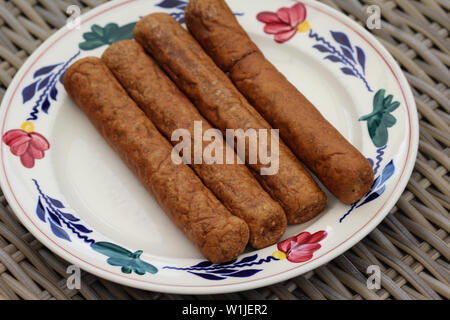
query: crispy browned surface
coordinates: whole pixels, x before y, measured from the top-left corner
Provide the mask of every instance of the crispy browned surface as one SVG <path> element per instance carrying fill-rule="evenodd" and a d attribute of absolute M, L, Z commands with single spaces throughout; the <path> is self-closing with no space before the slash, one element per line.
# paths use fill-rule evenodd
<path fill-rule="evenodd" d="M 185 11 L 185 21 L 188 28 L 207 53 L 211 56 L 217 65 L 226 72 L 232 68 L 236 62 L 240 61 L 244 57 L 259 50 L 252 40 L 248 37 L 246 32 L 238 22 L 235 16 L 226 3 L 222 0 L 190 0 Z"/>
<path fill-rule="evenodd" d="M 204 119 L 193 105 L 166 75 L 138 43 L 132 40 L 123 40 L 112 45 L 102 54 L 102 59 L 133 99 L 147 115 L 160 132 L 170 140 L 173 132 L 177 129 L 186 129 L 191 133 L 193 147 L 194 143 L 194 121 L 201 121 L 204 132 L 213 127 Z M 262 248 L 276 243 L 285 232 L 287 223 L 285 214 L 280 205 L 270 197 L 258 183 L 244 164 L 193 164 L 195 160 L 191 159 L 192 167 L 203 181 L 216 195 L 232 213 L 246 221 L 250 231 L 250 244 L 255 248 Z M 222 141 L 225 150 L 227 146 L 226 142 Z M 192 159 L 195 153 L 191 151 Z M 203 148 L 207 146 L 205 141 Z"/>
<path fill-rule="evenodd" d="M 228 261 L 237 257 L 245 248 L 249 235 L 248 227 L 244 221 L 232 215 L 215 197 L 187 165 L 174 165 L 170 156 L 172 147 L 123 89 L 102 61 L 97 58 L 84 58 L 74 63 L 67 71 L 64 77 L 64 85 L 68 93 L 87 116 L 98 131 L 140 180 L 149 193 L 153 195 L 159 204 L 176 225 L 191 239 L 208 260 L 217 263 Z"/>
<path fill-rule="evenodd" d="M 250 102 L 274 128 L 280 128 L 280 135 L 296 154 L 317 176 L 330 191 L 343 202 L 349 204 L 358 200 L 369 191 L 373 183 L 373 171 L 367 159 L 338 132 L 298 90 L 266 59 L 239 24 L 233 13 L 223 0 L 191 0 L 187 6 L 185 18 L 188 28 L 207 52 L 223 70 L 229 74 L 234 83 Z"/>
<path fill-rule="evenodd" d="M 290 142 L 291 147 L 307 166 L 313 171 L 329 190 L 345 203 L 350 204 L 358 200 L 369 191 L 373 183 L 373 170 L 367 159 L 336 130 L 304 96 L 260 53 L 254 53 L 240 60 L 232 69 L 230 74 L 234 82 L 247 96 L 252 105 L 271 106 L 260 110 L 263 116 L 271 121 L 274 127 L 280 128 L 280 134 L 285 140 Z"/>
<path fill-rule="evenodd" d="M 257 129 L 270 127 L 239 92 L 224 73 L 219 69 L 198 44 L 178 22 L 167 14 L 155 13 L 142 18 L 135 27 L 134 37 L 159 63 L 178 86 L 191 99 L 202 114 L 214 126 L 222 130 L 229 129 Z M 279 170 L 277 174 L 261 176 L 260 179 L 264 181 L 263 185 L 270 194 L 281 203 L 290 224 L 304 222 L 307 214 L 313 212 L 315 216 L 322 211 L 326 204 L 326 197 L 312 178 L 288 148 L 280 140 L 279 157 Z M 263 166 L 259 164 L 250 165 L 258 174 Z"/>

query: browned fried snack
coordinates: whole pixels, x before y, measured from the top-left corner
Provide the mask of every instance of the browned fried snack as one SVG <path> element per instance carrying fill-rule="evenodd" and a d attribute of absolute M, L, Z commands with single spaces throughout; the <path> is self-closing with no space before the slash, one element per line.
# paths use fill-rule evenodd
<path fill-rule="evenodd" d="M 178 129 L 186 129 L 190 133 L 192 149 L 194 149 L 194 121 L 201 121 L 203 131 L 212 129 L 211 125 L 204 119 L 193 105 L 166 75 L 138 43 L 133 40 L 124 40 L 113 44 L 102 54 L 102 60 L 113 73 L 125 89 L 163 135 L 170 140 L 173 132 Z M 223 153 L 222 164 L 209 164 L 206 159 L 200 164 L 195 164 L 194 157 L 194 150 L 191 151 L 191 162 L 193 168 L 202 180 L 233 214 L 243 219 L 248 225 L 250 232 L 250 244 L 255 248 L 262 248 L 277 242 L 286 230 L 287 220 L 284 212 L 279 204 L 268 195 L 255 179 L 247 167 L 243 164 L 226 164 L 225 159 L 226 152 Z M 225 141 L 221 140 L 223 150 L 230 148 Z M 202 152 L 208 147 L 210 142 L 204 142 Z M 175 140 L 172 144 L 178 144 Z"/>
<path fill-rule="evenodd" d="M 343 202 L 349 204 L 354 203 L 370 190 L 373 183 L 374 175 L 370 164 L 366 158 L 333 127 L 320 113 L 265 57 L 238 22 L 234 14 L 223 0 L 191 0 L 186 8 L 185 19 L 188 28 L 204 49 L 224 72 L 228 73 L 236 86 L 248 100 L 272 126 L 280 129 L 280 135 L 293 151 L 332 193 Z"/>
<path fill-rule="evenodd" d="M 231 129 L 241 129 L 245 131 L 249 129 L 269 129 L 270 127 L 238 91 L 227 77 L 214 63 L 199 45 L 179 23 L 169 15 L 162 13 L 155 13 L 142 18 L 135 27 L 134 37 L 155 59 L 161 65 L 176 84 L 193 102 L 196 107 L 212 125 L 222 130 Z M 279 201 L 286 213 L 289 224 L 304 222 L 312 218 L 322 211 L 326 204 L 326 197 L 310 175 L 286 146 L 280 140 L 279 147 L 279 169 L 277 174 L 271 175 L 259 175 L 258 178 L 269 193 Z M 265 166 L 259 163 L 248 165 L 258 173 Z M 249 147 L 247 143 L 247 154 Z"/>
<path fill-rule="evenodd" d="M 233 259 L 243 252 L 249 237 L 248 227 L 242 219 L 234 216 L 225 208 L 186 164 L 176 165 L 171 160 L 172 146 L 157 130 L 152 123 L 128 95 L 102 61 L 98 58 L 89 57 L 79 60 L 69 67 L 63 80 L 66 91 L 87 116 L 96 129 L 136 175 L 144 186 L 171 219 L 199 249 L 208 260 L 215 263 L 225 262 Z"/>

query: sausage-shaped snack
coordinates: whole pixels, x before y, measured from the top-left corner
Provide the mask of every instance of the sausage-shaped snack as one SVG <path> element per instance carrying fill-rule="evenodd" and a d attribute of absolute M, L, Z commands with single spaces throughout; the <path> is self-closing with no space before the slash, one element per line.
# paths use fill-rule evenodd
<path fill-rule="evenodd" d="M 164 69 L 181 90 L 187 95 L 202 114 L 213 126 L 222 130 L 231 129 L 241 129 L 245 131 L 253 128 L 258 135 L 260 129 L 270 129 L 270 127 L 234 86 L 228 78 L 214 63 L 187 31 L 174 19 L 170 15 L 162 13 L 154 13 L 142 18 L 137 24 L 134 30 L 134 37 L 155 59 Z M 278 200 L 286 213 L 289 224 L 301 223 L 312 218 L 322 211 L 326 204 L 326 196 L 318 186 L 311 176 L 287 147 L 279 140 L 279 166 L 278 173 L 271 175 L 258 175 L 259 180 L 272 197 Z M 247 164 L 259 174 L 264 166 L 259 162 Z M 247 143 L 246 155 L 249 155 Z"/>
<path fill-rule="evenodd" d="M 113 44 L 102 54 L 102 60 L 112 72 L 133 99 L 165 137 L 170 140 L 174 131 L 178 129 L 185 129 L 190 133 L 192 150 L 194 149 L 195 125 L 196 121 L 201 124 L 203 132 L 213 128 L 186 97 L 165 74 L 139 44 L 133 40 L 123 40 Z M 221 138 L 222 150 L 231 149 L 223 152 L 221 164 L 211 163 L 206 159 L 200 164 L 195 164 L 194 154 L 195 150 L 191 151 L 191 165 L 206 186 L 210 188 L 217 197 L 231 213 L 243 219 L 248 225 L 250 232 L 250 244 L 257 249 L 269 246 L 277 242 L 286 230 L 287 220 L 284 212 L 280 205 L 268 195 L 244 164 L 226 164 L 225 158 L 226 152 L 235 153 Z M 207 156 L 206 149 L 210 143 L 204 142 L 201 154 Z M 172 143 L 177 144 L 177 140 Z"/>
<path fill-rule="evenodd" d="M 186 8 L 185 19 L 188 29 L 222 70 L 229 75 L 238 89 L 267 121 L 275 128 L 279 128 L 281 136 L 286 143 L 303 162 L 334 195 L 343 202 L 349 204 L 354 203 L 369 191 L 373 183 L 374 176 L 372 168 L 368 160 L 329 123 L 303 94 L 295 88 L 265 57 L 238 22 L 234 14 L 223 0 L 191 0 Z"/>
<path fill-rule="evenodd" d="M 157 130 L 144 113 L 128 95 L 103 62 L 98 58 L 90 57 L 79 60 L 69 67 L 63 79 L 65 90 L 87 116 L 97 130 L 135 174 L 150 194 L 154 197 L 165 212 L 198 248 L 207 259 L 216 264 L 232 260 L 242 253 L 248 241 L 249 233 L 246 222 L 230 213 L 186 164 L 177 165 L 172 162 L 171 155 L 172 146 Z"/>

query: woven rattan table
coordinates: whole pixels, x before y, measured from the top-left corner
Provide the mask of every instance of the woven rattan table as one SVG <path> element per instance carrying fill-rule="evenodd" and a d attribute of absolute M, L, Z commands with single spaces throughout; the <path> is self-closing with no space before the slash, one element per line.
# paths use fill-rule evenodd
<path fill-rule="evenodd" d="M 420 144 L 415 169 L 405 191 L 396 205 L 382 223 L 362 241 L 351 249 L 328 264 L 308 273 L 281 283 L 255 290 L 224 295 L 204 296 L 182 296 L 143 291 L 121 286 L 86 273 L 82 274 L 81 290 L 69 290 L 66 285 L 68 263 L 56 256 L 35 239 L 18 221 L 0 192 L 0 299 L 206 299 L 354 299 L 450 299 L 449 233 L 450 229 L 450 193 L 448 172 L 450 167 L 449 155 L 450 151 L 450 73 L 448 67 L 450 63 L 450 0 L 322 0 L 327 4 L 343 12 L 361 23 L 367 20 L 367 6 L 378 5 L 382 13 L 382 28 L 373 32 L 399 63 L 412 87 L 420 116 Z M 65 11 L 70 4 L 77 4 L 86 11 L 104 2 L 103 0 L 0 0 L 0 99 L 4 94 L 6 89 L 17 71 L 27 58 L 43 41 L 64 24 L 67 18 Z M 371 290 L 367 289 L 367 265 L 380 265 L 382 272 L 381 290 Z"/>

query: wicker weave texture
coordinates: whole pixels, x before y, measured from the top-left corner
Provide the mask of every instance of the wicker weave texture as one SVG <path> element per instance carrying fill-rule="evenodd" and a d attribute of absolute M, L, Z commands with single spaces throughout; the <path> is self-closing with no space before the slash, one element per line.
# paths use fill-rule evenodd
<path fill-rule="evenodd" d="M 413 90 L 420 118 L 420 144 L 415 169 L 404 193 L 384 221 L 367 237 L 351 249 L 331 262 L 306 274 L 281 283 L 254 290 L 229 294 L 209 296 L 173 295 L 143 291 L 118 285 L 86 273 L 82 273 L 82 285 L 80 290 L 69 290 L 66 285 L 68 263 L 53 254 L 34 238 L 18 221 L 0 192 L 0 299 L 209 299 L 450 299 L 449 233 L 450 227 L 449 149 L 450 143 L 450 77 L 449 0 L 322 0 L 322 2 L 343 12 L 363 25 L 368 18 L 367 7 L 378 4 L 382 13 L 382 29 L 371 31 L 391 53 L 401 66 Z M 104 2 L 103 0 L 0 0 L 0 100 L 17 71 L 31 53 L 47 38 L 65 23 L 67 18 L 66 9 L 70 4 L 76 4 L 86 11 Z M 376 264 L 382 268 L 381 290 L 371 290 L 367 289 L 367 266 Z"/>

